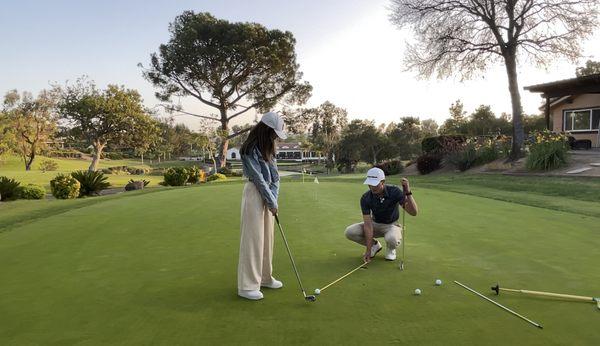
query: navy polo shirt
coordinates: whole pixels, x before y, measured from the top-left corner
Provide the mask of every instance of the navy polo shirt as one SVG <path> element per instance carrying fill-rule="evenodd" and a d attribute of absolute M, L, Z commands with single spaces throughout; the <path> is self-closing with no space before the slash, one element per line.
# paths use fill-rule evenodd
<path fill-rule="evenodd" d="M 363 194 L 360 200 L 361 209 L 363 215 L 371 215 L 375 223 L 390 224 L 396 222 L 399 218 L 399 210 L 398 206 L 404 203 L 405 196 L 400 188 L 394 185 L 387 185 L 386 183 L 383 196 L 379 196 L 373 193 L 369 190 Z"/>

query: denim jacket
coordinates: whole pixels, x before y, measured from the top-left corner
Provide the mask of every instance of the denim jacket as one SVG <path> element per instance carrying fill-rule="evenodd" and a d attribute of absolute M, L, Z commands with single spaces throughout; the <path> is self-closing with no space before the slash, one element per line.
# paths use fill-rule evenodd
<path fill-rule="evenodd" d="M 248 177 L 249 181 L 253 182 L 259 191 L 266 205 L 270 208 L 278 208 L 277 200 L 279 191 L 279 176 L 275 157 L 270 161 L 265 161 L 257 147 L 254 147 L 249 155 L 241 153 L 241 160 L 242 162 L 244 175 Z"/>

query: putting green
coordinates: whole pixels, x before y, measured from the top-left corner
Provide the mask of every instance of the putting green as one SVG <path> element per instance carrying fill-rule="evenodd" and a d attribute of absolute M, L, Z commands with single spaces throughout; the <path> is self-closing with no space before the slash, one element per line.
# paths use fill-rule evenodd
<path fill-rule="evenodd" d="M 283 290 L 264 290 L 265 299 L 256 303 L 236 297 L 236 270 L 239 241 L 239 207 L 242 184 L 230 184 L 158 191 L 146 194 L 113 196 L 106 200 L 12 226 L 0 234 L 0 344 L 294 344 L 598 344 L 600 311 L 592 304 L 504 294 L 492 297 L 490 287 L 497 282 L 507 287 L 585 295 L 600 295 L 598 218 L 413 186 L 422 214 L 407 220 L 406 271 L 400 271 L 396 262 L 385 262 L 381 252 L 366 270 L 360 270 L 325 291 L 315 303 L 306 303 L 301 296 L 280 236 L 276 233 L 275 276 L 285 283 Z M 312 292 L 359 265 L 362 248 L 343 237 L 344 226 L 360 220 L 358 198 L 365 188 L 359 183 L 322 182 L 318 184 L 282 183 L 280 217 L 305 285 Z M 452 283 L 456 279 L 545 326 L 541 331 Z M 445 281 L 441 287 L 433 285 L 437 277 Z M 422 296 L 413 296 L 415 287 L 423 291 Z"/>

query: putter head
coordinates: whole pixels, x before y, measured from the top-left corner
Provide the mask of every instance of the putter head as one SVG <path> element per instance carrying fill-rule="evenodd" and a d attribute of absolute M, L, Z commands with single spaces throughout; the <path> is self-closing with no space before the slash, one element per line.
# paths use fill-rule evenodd
<path fill-rule="evenodd" d="M 305 300 L 311 302 L 315 302 L 316 300 L 316 296 L 312 295 L 309 295 L 305 297 Z"/>
<path fill-rule="evenodd" d="M 399 269 L 403 271 L 404 269 L 404 263 L 405 262 L 401 261 L 399 267 Z"/>
<path fill-rule="evenodd" d="M 498 283 L 494 286 L 490 288 L 494 291 L 495 291 L 496 295 L 499 295 L 500 290 L 499 285 Z"/>

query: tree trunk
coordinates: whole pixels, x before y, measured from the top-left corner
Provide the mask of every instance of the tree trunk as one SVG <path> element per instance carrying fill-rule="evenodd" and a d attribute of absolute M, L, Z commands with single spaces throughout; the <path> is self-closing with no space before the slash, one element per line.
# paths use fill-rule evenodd
<path fill-rule="evenodd" d="M 99 142 L 95 142 L 93 145 L 94 151 L 92 162 L 88 169 L 91 172 L 96 171 L 98 164 L 100 160 L 101 154 L 105 145 Z"/>
<path fill-rule="evenodd" d="M 221 128 L 223 139 L 222 137 L 220 152 L 220 167 L 222 168 L 226 166 L 227 154 L 229 139 L 227 139 L 229 132 L 227 114 L 227 109 L 223 108 L 220 109 L 221 117 Z"/>
<path fill-rule="evenodd" d="M 513 135 L 512 143 L 512 147 L 510 155 L 510 160 L 516 160 L 520 157 L 524 141 L 524 135 L 521 100 L 518 83 L 516 57 L 516 48 L 505 55 L 505 64 L 508 78 L 509 90 L 511 98 L 512 110 L 512 118 L 513 126 L 512 137 Z"/>
<path fill-rule="evenodd" d="M 377 152 L 373 149 L 372 148 L 373 160 L 373 166 L 377 165 Z"/>
<path fill-rule="evenodd" d="M 34 160 L 35 156 L 35 150 L 33 150 L 30 154 L 28 158 L 28 159 L 25 164 L 26 166 L 26 171 L 30 171 L 31 170 L 31 166 Z"/>

